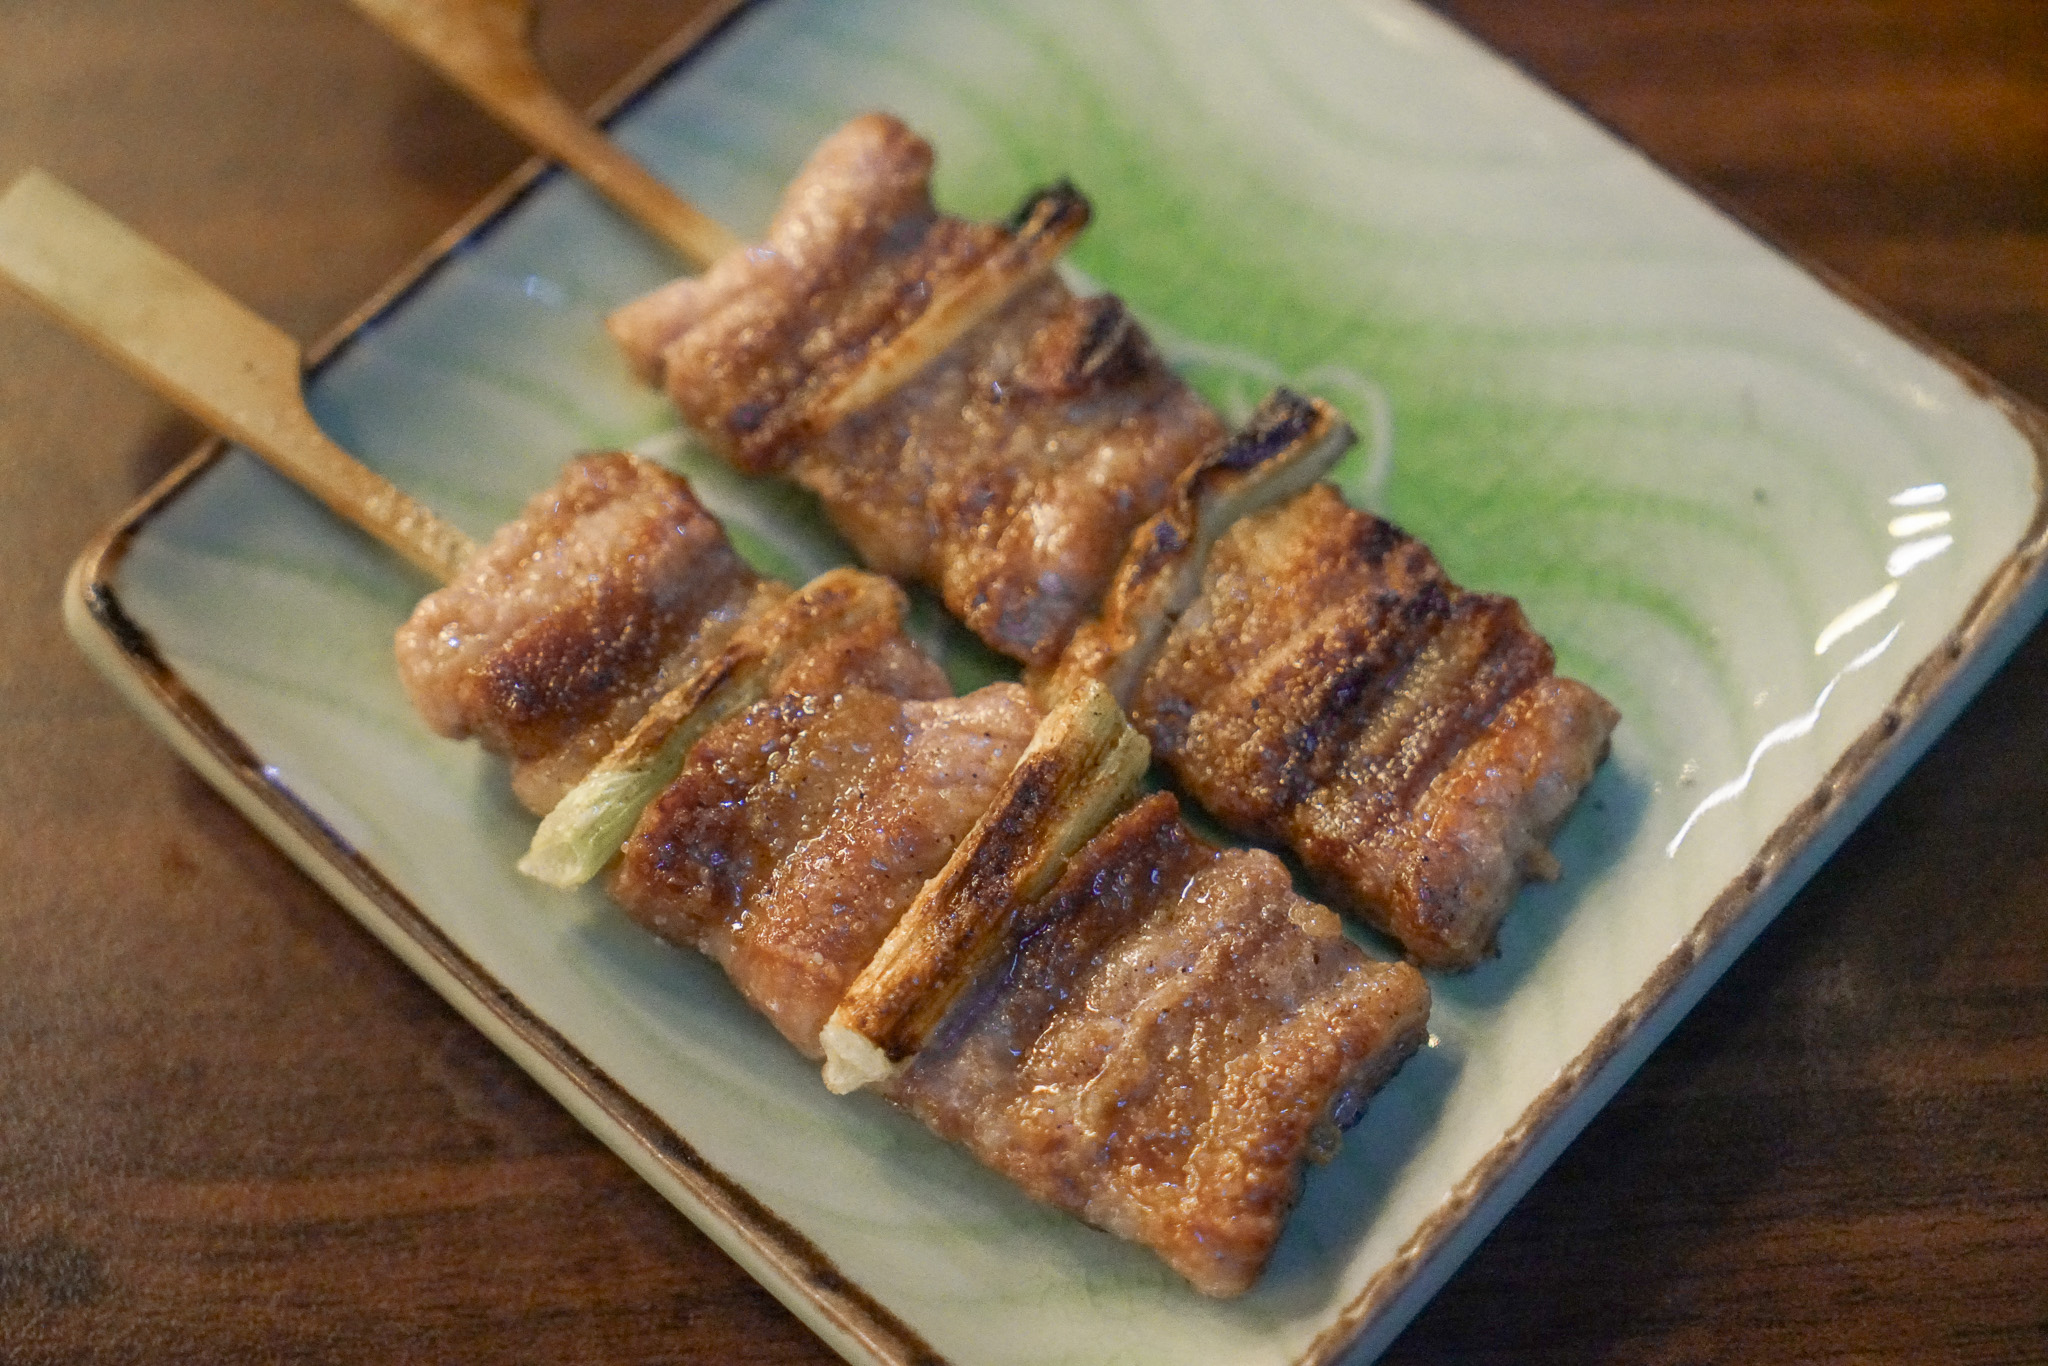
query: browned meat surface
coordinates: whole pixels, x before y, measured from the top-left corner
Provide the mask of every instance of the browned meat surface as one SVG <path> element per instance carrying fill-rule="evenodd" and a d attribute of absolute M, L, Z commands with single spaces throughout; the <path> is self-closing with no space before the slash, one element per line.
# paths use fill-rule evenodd
<path fill-rule="evenodd" d="M 640 924 L 719 960 L 740 991 L 807 1055 L 821 1058 L 820 1030 L 891 931 L 978 827 L 1025 754 L 1047 744 L 1043 713 L 1024 688 L 1006 682 L 954 699 L 943 672 L 902 633 L 902 596 L 872 576 L 837 572 L 885 591 L 832 618 L 829 636 L 802 627 L 856 587 L 824 576 L 797 596 L 748 572 L 679 479 L 623 455 L 583 458 L 473 558 L 458 582 L 426 599 L 398 637 L 402 675 L 423 715 L 445 735 L 475 734 L 514 759 L 522 798 L 557 794 L 602 755 L 654 701 L 738 637 L 768 677 L 762 700 L 708 725 L 673 783 L 646 809 L 612 869 L 613 895 Z M 1298 1192 L 1302 1160 L 1328 1152 L 1340 1128 L 1421 1038 L 1428 993 L 1410 967 L 1372 963 L 1343 939 L 1331 913 L 1299 898 L 1270 854 L 1212 849 L 1189 835 L 1170 796 L 1145 801 L 1083 845 L 1042 897 L 1043 878 L 1008 895 L 993 972 L 962 971 L 968 989 L 890 1093 L 1037 1195 L 1153 1248 L 1208 1294 L 1237 1294 L 1256 1277 Z M 1099 688 L 1116 736 L 1094 736 L 1133 766 L 1073 839 L 1095 829 L 1142 767 L 1144 748 Z M 1097 785 L 1078 780 L 1072 795 L 1033 788 L 1033 801 L 1095 802 Z M 1512 759 L 1509 743 L 1484 760 L 1489 772 Z M 1060 333 L 1050 325 L 1029 333 L 1031 346 Z"/>
<path fill-rule="evenodd" d="M 722 964 L 739 989 L 793 1044 L 815 1058 L 819 1028 L 924 882 L 940 869 L 1028 742 L 1039 713 L 1021 687 L 1002 683 L 958 699 L 948 696 L 945 678 L 902 637 L 868 630 L 841 637 L 785 669 L 766 700 L 716 726 L 697 743 L 677 780 L 645 812 L 614 873 L 612 893 L 636 920 L 664 938 L 701 949 Z"/>
<path fill-rule="evenodd" d="M 1463 592 L 1450 582 L 1425 548 L 1383 521 L 1350 508 L 1326 485 L 1237 524 L 1220 542 L 1205 571 L 1200 595 L 1175 625 L 1132 702 L 1132 718 L 1186 789 L 1233 829 L 1293 847 L 1332 902 L 1363 915 L 1427 965 L 1469 967 L 1490 949 L 1499 922 L 1524 878 L 1555 873 L 1546 843 L 1601 761 L 1618 714 L 1590 688 L 1553 675 L 1553 653 L 1511 599 Z"/>
<path fill-rule="evenodd" d="M 1052 276 L 1034 279 L 890 394 L 839 421 L 820 418 L 824 403 L 920 317 L 929 302 L 965 281 L 1013 240 L 1008 229 L 937 215 L 927 194 L 932 149 L 891 118 L 868 114 L 832 135 L 790 185 L 765 242 L 720 261 L 703 278 L 676 282 L 615 314 L 610 326 L 640 372 L 663 383 L 682 413 L 728 459 L 746 471 L 784 470 L 821 497 L 828 513 L 872 568 L 932 585 L 961 619 L 996 650 L 1031 664 L 1050 664 L 1072 631 L 1096 609 L 1132 530 L 1165 501 L 1174 478 L 1224 437 L 1218 418 L 1171 373 L 1115 298 L 1077 299 Z"/>
<path fill-rule="evenodd" d="M 731 463 L 753 474 L 782 468 L 794 454 L 790 441 L 802 435 L 810 404 L 848 376 L 868 354 L 918 316 L 935 292 L 972 271 L 1005 241 L 1004 229 L 937 215 L 927 189 L 933 158 L 931 146 L 888 115 L 859 116 L 824 141 L 788 187 L 763 243 L 727 255 L 701 277 L 679 280 L 615 313 L 607 324 L 639 374 L 664 386 L 679 409 Z"/>
<path fill-rule="evenodd" d="M 1343 938 L 1333 914 L 1297 896 L 1278 861 L 1261 851 L 1217 851 L 1191 837 L 1171 796 L 1157 795 L 1127 812 L 1080 851 L 1049 894 L 1019 919 L 1004 967 L 973 988 L 889 1090 L 892 1098 L 1037 1197 L 1153 1249 L 1206 1294 L 1231 1295 L 1247 1289 L 1263 1266 L 1298 1193 L 1303 1159 L 1330 1153 L 1337 1131 L 1424 1037 L 1429 991 L 1408 965 L 1373 962 Z"/>
<path fill-rule="evenodd" d="M 792 474 L 820 497 L 834 521 L 868 563 L 885 572 L 933 585 L 950 610 L 995 650 L 1030 664 L 1051 663 L 1077 627 L 1096 611 L 1134 529 L 1165 502 L 1177 477 L 1225 437 L 1221 422 L 1164 364 L 1115 298 L 1078 299 L 1053 278 L 1029 289 L 883 402 L 842 422 L 798 455 Z"/>
<path fill-rule="evenodd" d="M 779 864 L 753 911 L 728 968 L 737 980 L 756 984 L 749 993 L 806 1052 L 816 1057 L 818 1034 L 831 1011 L 924 883 L 939 871 L 1029 742 L 1039 713 L 1021 687 L 1000 683 L 958 699 L 904 702 L 902 762 L 890 773 L 872 771 L 858 788 L 849 788 L 833 817 L 813 840 Z"/>
<path fill-rule="evenodd" d="M 396 636 L 397 659 L 406 692 L 430 727 L 450 739 L 472 736 L 512 761 L 514 793 L 533 811 L 544 813 L 626 733 L 652 703 L 729 637 L 745 613 L 787 590 L 764 584 L 737 558 L 720 527 L 677 476 L 628 455 L 581 457 L 470 559 L 456 580 L 425 598 Z"/>

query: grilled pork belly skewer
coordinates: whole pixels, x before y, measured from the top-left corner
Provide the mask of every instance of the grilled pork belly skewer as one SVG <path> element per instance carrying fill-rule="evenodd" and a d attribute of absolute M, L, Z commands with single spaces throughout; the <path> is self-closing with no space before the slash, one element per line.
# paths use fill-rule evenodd
<path fill-rule="evenodd" d="M 609 324 L 638 372 L 660 385 L 722 457 L 748 473 L 782 473 L 813 492 L 871 569 L 933 586 L 954 614 L 999 653 L 1049 667 L 1072 632 L 1095 612 L 1133 530 L 1167 500 L 1176 479 L 1226 438 L 1222 422 L 1168 368 L 1116 298 L 1077 298 L 1045 267 L 1085 218 L 1068 188 L 1034 196 L 1013 228 L 938 215 L 929 196 L 932 149 L 896 120 L 870 113 L 829 136 L 790 185 L 761 246 L 725 256 L 700 278 L 678 280 L 615 313 Z M 950 339 L 955 322 L 981 316 L 912 375 L 908 362 Z"/>
<path fill-rule="evenodd" d="M 530 41 L 534 15 L 532 0 L 352 0 L 358 10 L 436 68 L 508 128 L 586 179 L 616 206 L 701 269 L 740 244 L 731 232 L 670 190 L 566 104 L 550 86 L 533 53 Z"/>
<path fill-rule="evenodd" d="M 874 575 L 835 569 L 792 593 L 752 582 L 742 621 L 679 689 L 655 703 L 621 749 L 635 749 L 648 728 L 692 736 L 678 774 L 641 815 L 609 879 L 613 896 L 644 927 L 715 958 L 744 996 L 805 1054 L 826 1059 L 835 1090 L 865 1080 L 1037 1196 L 1154 1249 L 1207 1294 L 1241 1292 L 1268 1256 L 1307 1160 L 1327 1153 L 1366 1097 L 1421 1040 L 1429 992 L 1412 967 L 1372 962 L 1341 936 L 1331 913 L 1298 898 L 1270 854 L 1210 850 L 1185 831 L 1171 797 L 1157 797 L 1110 823 L 1146 766 L 1146 749 L 1105 690 L 1084 680 L 1048 715 L 1015 683 L 952 698 L 942 672 L 901 633 L 902 592 Z M 514 581 L 526 625 L 497 628 L 507 642 L 527 630 L 582 658 L 561 636 L 600 618 L 573 610 L 587 575 L 575 555 L 554 561 L 565 592 Z M 503 528 L 458 581 L 421 604 L 422 623 L 451 616 L 435 599 L 485 600 L 534 532 Z M 632 465 L 636 506 L 675 507 L 687 496 L 674 476 L 618 456 L 592 459 Z M 561 535 L 563 492 L 536 497 L 525 517 Z M 494 647 L 480 671 L 500 674 L 540 657 Z M 588 480 L 572 465 L 562 490 Z"/>
<path fill-rule="evenodd" d="M 1546 843 L 1603 756 L 1617 714 L 1589 688 L 1552 677 L 1552 654 L 1510 600 L 1460 591 L 1421 546 L 1313 484 L 1350 436 L 1305 400 L 1276 394 L 1245 434 L 1225 444 L 1211 414 L 1167 373 L 1114 300 L 1076 300 L 1053 280 L 1012 294 L 914 378 L 858 413 L 811 403 L 800 380 L 806 365 L 830 366 L 837 392 L 862 391 L 844 377 L 919 328 L 915 297 L 900 283 L 916 264 L 944 276 L 962 248 L 1001 231 L 937 216 L 927 194 L 931 150 L 895 121 L 869 114 L 831 135 L 791 184 L 762 251 L 740 254 L 619 310 L 610 324 L 630 357 L 731 462 L 748 471 L 781 470 L 813 490 L 872 567 L 935 585 L 955 613 L 1056 697 L 1080 679 L 1099 679 L 1126 704 L 1182 787 L 1238 832 L 1291 847 L 1335 903 L 1394 935 L 1420 962 L 1458 969 L 1480 960 L 1524 877 L 1555 875 Z M 1176 420 L 1148 425 L 1133 416 L 1163 412 Z"/>
<path fill-rule="evenodd" d="M 769 897 L 743 896 L 727 937 L 727 972 L 794 1038 L 810 1038 L 869 960 L 861 942 L 893 933 L 892 905 L 917 902 L 920 868 L 950 859 L 949 831 L 1056 831 L 1057 851 L 1011 865 L 1041 870 L 1007 886 L 1014 902 L 1048 880 L 1059 852 L 1086 839 L 1048 895 L 1019 908 L 997 894 L 988 942 L 1023 973 L 985 972 L 989 951 L 957 958 L 937 1027 L 890 1085 L 893 1098 L 1038 1195 L 1151 1247 L 1210 1295 L 1243 1291 L 1272 1248 L 1301 1170 L 1421 1037 L 1428 990 L 1406 965 L 1372 965 L 1277 873 L 1218 880 L 1224 862 L 1271 858 L 1199 850 L 1161 796 L 1095 834 L 1110 805 L 1101 783 L 1083 782 L 1084 803 L 1033 807 L 1041 825 L 1017 820 L 1016 801 L 1048 788 L 1011 783 L 1003 812 L 984 817 L 995 790 L 1028 748 L 1071 773 L 1143 747 L 1143 738 L 1076 720 L 1114 716 L 1107 694 L 1084 684 L 1047 720 L 1016 683 L 948 699 L 939 669 L 901 634 L 901 593 L 871 575 L 835 570 L 794 593 L 746 572 L 679 479 L 621 456 L 580 461 L 480 552 L 415 507 L 381 498 L 351 517 L 454 581 L 422 603 L 413 696 L 506 748 L 546 735 L 527 771 L 556 783 L 588 748 L 560 738 L 588 726 L 609 734 L 624 709 L 605 690 L 647 697 L 647 678 L 682 667 L 679 729 L 709 706 L 670 798 L 643 813 L 635 839 L 657 881 L 694 855 L 697 878 L 751 864 Z M 263 435 L 305 421 L 298 387 L 291 349 L 201 282 L 53 183 L 39 177 L 0 198 L 0 268 L 198 415 Z M 691 809 L 693 791 L 754 822 L 721 845 L 675 844 L 670 816 Z M 234 362 L 210 362 L 191 353 L 246 335 L 261 339 Z M 1122 1043 L 1091 1035 L 1108 1007 L 1131 1022 Z M 702 615 L 662 626 L 680 585 Z M 990 1060 L 990 1040 L 1035 1040 L 1025 1056 Z M 614 536 L 625 565 L 596 566 L 591 551 Z M 1093 1002 L 1086 1020 L 1059 1006 L 1072 988 Z M 1170 1000 L 1142 988 L 1172 964 Z M 622 651 L 617 626 L 660 641 Z M 655 921 L 666 909 L 657 896 L 636 906 Z M 894 756 L 877 739 L 904 722 Z M 353 486 L 396 491 L 362 470 Z M 636 870 L 629 855 L 615 882 L 625 892 Z M 1169 1048 L 1167 1066 L 1146 1065 L 1150 1047 Z M 1142 766 L 1122 761 L 1111 794 Z M 498 613 L 482 610 L 495 583 L 503 594 Z M 1061 1144 L 1033 1141 L 1061 1123 Z M 469 632 L 490 638 L 465 656 Z"/>

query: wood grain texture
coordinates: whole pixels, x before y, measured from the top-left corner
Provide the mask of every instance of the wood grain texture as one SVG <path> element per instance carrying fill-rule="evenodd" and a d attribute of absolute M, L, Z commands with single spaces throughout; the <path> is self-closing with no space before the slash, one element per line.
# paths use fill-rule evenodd
<path fill-rule="evenodd" d="M 197 439 L 194 429 L 17 300 L 0 297 L 0 793 L 0 971 L 0 1361 L 539 1360 L 822 1362 L 826 1350 L 397 963 L 177 762 L 63 641 L 55 603 L 76 549 Z M 2040 632 L 1540 1183 L 1393 1348 L 1389 1361 L 2040 1361 L 2048 1356 L 2048 636 Z M 2035 0 L 1715 0 L 1444 0 L 1440 7 L 1777 240 L 1843 278 L 2037 403 L 2048 404 L 2048 12 Z M 340 4 L 204 0 L 0 4 L 0 180 L 43 163 L 304 340 L 334 324 L 520 160 L 512 140 Z M 653 0 L 556 1 L 542 23 L 543 61 L 574 100 L 586 101 L 682 21 L 685 6 Z"/>

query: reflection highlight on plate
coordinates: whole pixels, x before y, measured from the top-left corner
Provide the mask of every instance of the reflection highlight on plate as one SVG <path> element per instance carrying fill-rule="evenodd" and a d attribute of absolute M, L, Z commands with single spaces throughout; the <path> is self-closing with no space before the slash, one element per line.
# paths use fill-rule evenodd
<path fill-rule="evenodd" d="M 1815 657 L 1823 656 L 1838 642 L 1858 628 L 1881 614 L 1896 599 L 1899 589 L 1899 581 L 1894 577 L 1877 591 L 1846 608 L 1825 626 L 1816 638 L 1813 650 Z"/>
<path fill-rule="evenodd" d="M 1955 537 L 1946 533 L 1922 536 L 1952 523 L 1952 512 L 1932 506 L 1947 500 L 1946 484 L 1928 483 L 1901 489 L 1886 500 L 1892 507 L 1926 509 L 1892 517 L 1885 528 L 1893 538 L 1907 541 L 1889 553 L 1884 567 L 1889 581 L 1881 588 L 1843 609 L 1819 631 L 1812 649 L 1816 657 L 1824 656 L 1839 642 L 1892 607 L 1898 595 L 1902 577 L 1953 547 Z M 1741 774 L 1710 793 L 1687 817 L 1664 850 L 1672 858 L 1703 814 L 1736 798 L 1747 789 L 1765 752 L 1811 732 L 1830 696 L 1844 677 L 1866 667 L 1882 655 L 1896 639 L 1901 627 L 1895 624 L 1881 641 L 1853 659 L 1827 682 L 1808 711 L 1770 730 L 1753 749 Z"/>
<path fill-rule="evenodd" d="M 1897 539 L 1905 539 L 1946 526 L 1951 520 L 1951 514 L 1946 510 L 1938 509 L 1932 511 L 1907 514 L 1893 518 L 1887 525 L 1887 533 Z"/>
<path fill-rule="evenodd" d="M 1947 495 L 1946 485 L 1939 483 L 1931 483 L 1907 488 L 1891 496 L 1887 501 L 1894 507 L 1921 507 L 1944 501 Z"/>
<path fill-rule="evenodd" d="M 1765 735 L 1752 750 L 1742 773 L 1709 794 L 1688 816 L 1665 849 L 1666 857 L 1673 857 L 1698 821 L 1709 811 L 1738 797 L 1746 790 L 1753 779 L 1763 755 L 1772 749 L 1808 734 L 1814 729 L 1827 702 L 1843 679 L 1873 663 L 1885 653 L 1897 638 L 1902 627 L 1896 624 L 1880 641 L 1853 659 L 1829 680 L 1806 712 L 1783 723 Z"/>
<path fill-rule="evenodd" d="M 1955 541 L 1952 535 L 1942 534 L 1906 544 L 1897 548 L 1887 558 L 1885 571 L 1895 579 L 1901 577 L 1950 548 Z"/>

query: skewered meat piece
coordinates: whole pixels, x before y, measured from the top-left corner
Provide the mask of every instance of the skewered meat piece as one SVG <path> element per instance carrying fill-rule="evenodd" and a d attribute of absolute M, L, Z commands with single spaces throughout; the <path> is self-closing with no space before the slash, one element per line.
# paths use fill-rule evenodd
<path fill-rule="evenodd" d="M 743 994 L 806 1056 L 822 1057 L 817 1036 L 828 1015 L 924 883 L 940 870 L 1027 745 L 1041 713 L 1019 685 L 996 684 L 959 699 L 949 696 L 944 676 L 901 635 L 871 630 L 818 647 L 783 671 L 763 700 L 712 728 L 693 748 L 679 777 L 647 809 L 626 845 L 611 884 L 612 894 L 639 923 L 664 938 L 702 950 L 722 965 Z"/>
<path fill-rule="evenodd" d="M 1412 966 L 1373 962 L 1345 939 L 1334 914 L 1297 896 L 1279 861 L 1263 851 L 1218 851 L 1189 833 L 1170 794 L 1155 795 L 1112 819 L 1142 773 L 1144 748 L 1104 688 L 1082 684 L 1050 712 L 988 811 L 908 908 L 825 1025 L 826 1084 L 838 1092 L 870 1084 L 1039 1198 L 1150 1247 L 1207 1294 L 1236 1295 L 1257 1277 L 1297 1196 L 1304 1160 L 1332 1155 L 1341 1129 L 1424 1038 L 1430 993 Z"/>
<path fill-rule="evenodd" d="M 927 189 L 933 158 L 930 147 L 896 120 L 872 113 L 855 119 L 821 144 L 786 192 L 764 242 L 720 259 L 702 277 L 683 277 L 613 314 L 607 325 L 643 379 L 665 386 L 695 419 L 725 457 L 752 473 L 778 469 L 788 460 L 781 443 L 804 422 L 810 403 L 845 380 L 869 351 L 892 337 L 923 310 L 935 292 L 969 277 L 1002 246 L 1008 235 L 1000 226 L 938 216 Z"/>
<path fill-rule="evenodd" d="M 917 989 L 952 1002 L 883 1093 L 1034 1195 L 1155 1250 L 1206 1294 L 1236 1295 L 1256 1279 L 1298 1194 L 1303 1162 L 1333 1153 L 1340 1131 L 1423 1038 L 1429 992 L 1412 967 L 1372 962 L 1342 936 L 1335 915 L 1300 898 L 1271 854 L 1211 849 L 1190 835 L 1170 794 L 1150 798 L 1104 829 L 1103 821 L 1143 768 L 1141 745 L 1108 703 L 1115 727 L 1140 749 L 1102 808 L 1090 782 L 1050 786 L 1023 772 L 1063 717 L 1041 717 L 1020 686 L 1000 683 L 960 699 L 908 700 L 856 685 L 858 645 L 791 667 L 777 694 L 707 732 L 679 778 L 648 811 L 614 875 L 613 892 L 644 926 L 714 956 L 750 1001 L 807 1055 L 820 1055 L 820 1028 L 851 986 L 875 975 L 877 945 L 905 938 L 903 913 L 955 920 L 961 907 L 928 894 L 968 867 L 966 909 L 988 915 L 990 950 L 967 959 L 924 959 Z M 991 844 L 1017 856 L 998 865 L 1043 867 L 1034 892 L 1014 900 L 978 855 Z M 1046 860 L 1048 830 L 1070 835 L 1079 852 Z"/>
<path fill-rule="evenodd" d="M 1322 490 L 1303 494 L 1350 435 L 1325 407 L 1281 392 L 1233 439 L 1168 371 L 1114 298 L 1078 299 L 1040 268 L 1083 215 L 1043 207 L 1075 198 L 1069 189 L 1032 201 L 1015 236 L 936 215 L 927 192 L 932 150 L 892 119 L 869 114 L 830 136 L 790 186 L 766 242 L 619 311 L 610 324 L 641 373 L 665 384 L 683 414 L 741 469 L 783 472 L 813 490 L 871 568 L 937 586 L 949 609 L 994 648 L 1022 662 L 1045 699 L 1089 678 L 1113 689 L 1185 789 L 1236 831 L 1292 847 L 1334 902 L 1394 935 L 1422 963 L 1457 968 L 1481 959 L 1524 877 L 1555 875 L 1547 842 L 1604 755 L 1616 712 L 1584 685 L 1552 677 L 1551 651 L 1511 601 L 1456 589 L 1424 548 Z M 1244 532 L 1212 567 L 1210 554 L 1233 523 L 1262 509 L 1264 533 Z"/>
<path fill-rule="evenodd" d="M 581 457 L 466 563 L 458 579 L 423 599 L 396 637 L 401 681 L 428 726 L 449 739 L 476 736 L 486 748 L 511 760 L 513 791 L 527 808 L 543 814 L 626 734 L 652 704 L 724 643 L 750 611 L 758 612 L 788 591 L 759 579 L 735 554 L 719 525 L 675 476 L 629 455 L 609 454 Z"/>
<path fill-rule="evenodd" d="M 1334 1153 L 1339 1132 L 1425 1036 L 1429 992 L 1413 967 L 1372 961 L 1342 936 L 1334 914 L 1295 895 L 1285 869 L 1264 851 L 1218 851 L 1190 835 L 1170 794 L 1157 794 L 1127 812 L 1077 853 L 1049 893 L 1017 914 L 993 962 L 884 1093 L 1038 1198 L 1151 1248 L 1206 1295 L 1231 1296 L 1249 1288 L 1263 1266 L 1298 1195 L 1304 1160 Z"/>
<path fill-rule="evenodd" d="M 872 568 L 933 586 L 952 613 L 996 651 L 1029 664 L 1047 663 L 1099 603 L 1134 528 L 1164 502 L 1177 476 L 1223 440 L 1223 424 L 1162 365 L 1117 299 L 1076 299 L 1056 279 L 1043 281 L 885 400 L 841 422 L 804 449 L 790 470 L 797 481 L 819 495 L 835 523 Z"/>
<path fill-rule="evenodd" d="M 964 989 L 991 964 L 1016 913 L 1045 893 L 1071 856 L 1129 801 L 1148 765 L 1149 750 L 1104 688 L 1081 687 L 1049 712 L 993 800 L 943 869 L 924 886 L 836 1008 L 822 1033 L 827 1087 L 842 1094 L 894 1074 L 915 1054 Z"/>
<path fill-rule="evenodd" d="M 1177 477 L 1224 438 L 1222 423 L 1165 365 L 1118 299 L 1074 297 L 1048 268 L 1086 219 L 1086 204 L 1065 186 L 1034 197 L 1011 230 L 937 215 L 928 196 L 932 149 L 891 117 L 866 114 L 827 138 L 789 187 L 764 244 L 724 258 L 702 277 L 677 281 L 614 314 L 610 326 L 639 372 L 664 386 L 682 413 L 727 460 L 748 473 L 783 472 L 814 492 L 870 568 L 933 586 L 955 614 L 995 650 L 1031 664 L 1050 665 L 1073 630 L 1096 609 L 1134 528 L 1164 503 Z"/>
<path fill-rule="evenodd" d="M 1293 848 L 1326 896 L 1394 936 L 1421 963 L 1468 967 L 1484 956 L 1523 879 L 1556 875 L 1547 842 L 1601 762 L 1619 713 L 1586 685 L 1554 676 L 1552 651 L 1509 598 L 1465 592 L 1450 581 L 1426 548 L 1379 518 L 1349 508 L 1329 485 L 1318 485 L 1290 501 L 1235 522 L 1209 554 L 1196 596 L 1177 617 L 1127 695 L 1133 721 L 1182 786 L 1231 829 Z"/>
<path fill-rule="evenodd" d="M 663 937 L 705 950 L 788 1039 L 813 1058 L 857 986 L 876 977 L 887 944 L 952 945 L 907 980 L 937 1010 L 900 1016 L 921 1029 L 889 1094 L 1036 1195 L 1154 1248 L 1210 1294 L 1242 1291 L 1270 1252 L 1307 1157 L 1320 1154 L 1419 1038 L 1428 994 L 1411 968 L 1371 964 L 1340 936 L 1330 913 L 1298 898 L 1270 854 L 1218 852 L 1192 839 L 1169 796 L 1152 799 L 1104 830 L 1144 772 L 1147 748 L 1103 689 L 1084 680 L 1048 715 L 1015 683 L 952 698 L 942 671 L 902 633 L 902 591 L 871 574 L 833 569 L 795 592 L 737 571 L 720 529 L 673 475 L 621 456 L 582 460 L 425 605 L 400 640 L 456 681 L 437 692 L 410 658 L 408 685 L 430 705 L 454 692 L 471 731 L 508 724 L 461 692 L 466 679 L 520 676 L 522 631 L 546 638 L 554 659 L 607 659 L 613 623 L 665 642 L 690 642 L 687 668 L 673 649 L 626 656 L 641 666 L 579 673 L 579 688 L 535 686 L 517 721 L 573 736 L 630 708 L 644 718 L 619 748 L 639 752 L 651 725 L 688 740 L 679 773 L 644 811 L 613 872 L 612 891 L 633 918 Z M 684 682 L 649 705 L 647 677 L 664 671 Z M 662 590 L 695 572 L 710 588 Z M 715 625 L 688 618 L 694 603 L 719 616 Z"/>

